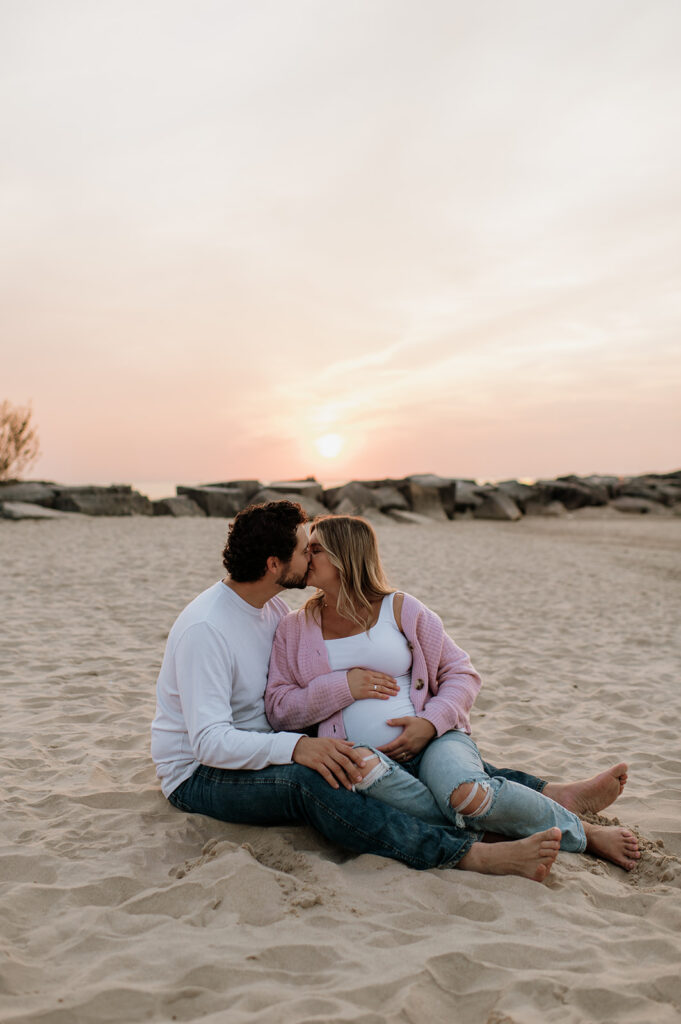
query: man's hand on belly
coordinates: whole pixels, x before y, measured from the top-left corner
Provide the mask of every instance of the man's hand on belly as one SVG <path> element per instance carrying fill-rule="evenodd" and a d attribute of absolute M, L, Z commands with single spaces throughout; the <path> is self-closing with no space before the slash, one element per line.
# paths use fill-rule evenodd
<path fill-rule="evenodd" d="M 329 738 L 320 738 L 302 737 L 295 746 L 292 757 L 294 762 L 311 768 L 320 773 L 333 788 L 339 789 L 339 781 L 346 789 L 351 789 L 354 784 L 362 780 L 362 775 L 356 767 L 363 765 L 365 755 L 355 750 L 351 742 Z"/>
<path fill-rule="evenodd" d="M 403 727 L 401 734 L 394 740 L 378 749 L 396 761 L 412 759 L 436 736 L 435 726 L 428 720 L 421 717 L 410 716 L 386 720 L 388 725 L 398 727 Z"/>

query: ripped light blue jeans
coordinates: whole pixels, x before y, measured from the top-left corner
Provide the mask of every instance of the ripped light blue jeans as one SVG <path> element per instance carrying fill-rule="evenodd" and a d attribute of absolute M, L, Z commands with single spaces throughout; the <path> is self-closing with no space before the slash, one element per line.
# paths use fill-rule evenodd
<path fill-rule="evenodd" d="M 357 787 L 373 797 L 431 824 L 453 824 L 469 830 L 494 832 L 519 839 L 555 826 L 562 830 L 561 849 L 572 852 L 583 852 L 586 847 L 586 835 L 577 816 L 541 793 L 544 783 L 535 777 L 519 772 L 497 769 L 483 761 L 475 742 L 464 732 L 450 731 L 431 741 L 425 749 L 409 762 L 399 765 L 382 752 L 376 751 L 383 765 Z M 451 795 L 460 785 L 477 782 L 484 799 L 476 812 L 466 815 L 464 801 L 453 808 L 450 802 Z"/>

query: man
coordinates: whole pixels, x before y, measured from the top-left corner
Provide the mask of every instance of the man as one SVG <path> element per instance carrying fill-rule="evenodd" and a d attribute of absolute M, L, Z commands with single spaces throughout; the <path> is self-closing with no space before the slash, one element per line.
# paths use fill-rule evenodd
<path fill-rule="evenodd" d="M 157 710 L 152 726 L 152 754 L 165 796 L 182 811 L 205 814 L 224 821 L 260 825 L 293 823 L 310 824 L 330 840 L 352 851 L 394 858 L 415 868 L 454 867 L 494 874 L 517 874 L 541 881 L 546 877 L 559 850 L 560 830 L 552 829 L 521 840 L 483 845 L 478 834 L 449 826 L 429 825 L 352 790 L 366 772 L 361 755 L 346 741 L 271 730 L 264 711 L 264 695 L 273 634 L 288 608 L 278 595 L 285 589 L 304 589 L 309 562 L 305 512 L 295 503 L 280 501 L 249 507 L 238 514 L 231 526 L 222 558 L 229 575 L 198 596 L 181 613 L 170 632 L 157 686 Z M 533 777 L 508 773 L 537 789 L 544 784 Z M 610 774 L 609 793 L 617 785 Z"/>

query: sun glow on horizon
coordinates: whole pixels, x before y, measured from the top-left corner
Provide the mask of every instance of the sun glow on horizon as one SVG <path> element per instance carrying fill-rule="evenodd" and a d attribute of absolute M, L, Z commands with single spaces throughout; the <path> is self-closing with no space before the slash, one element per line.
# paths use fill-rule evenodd
<path fill-rule="evenodd" d="M 330 433 L 317 438 L 314 442 L 315 446 L 322 457 L 329 459 L 336 458 L 340 453 L 344 445 L 344 441 L 340 434 Z"/>

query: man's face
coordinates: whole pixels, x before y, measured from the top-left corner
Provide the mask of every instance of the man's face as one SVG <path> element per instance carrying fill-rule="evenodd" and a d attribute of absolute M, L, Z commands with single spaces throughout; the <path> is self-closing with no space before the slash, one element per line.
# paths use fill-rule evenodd
<path fill-rule="evenodd" d="M 310 561 L 308 537 L 304 525 L 300 524 L 297 529 L 297 543 L 290 562 L 283 567 L 279 577 L 276 581 L 278 585 L 285 589 L 304 589 L 307 585 L 307 575 Z"/>

